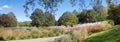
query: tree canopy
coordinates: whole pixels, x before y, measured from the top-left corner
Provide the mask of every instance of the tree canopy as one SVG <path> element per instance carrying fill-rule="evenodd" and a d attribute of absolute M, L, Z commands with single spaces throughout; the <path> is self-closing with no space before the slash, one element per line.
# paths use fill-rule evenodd
<path fill-rule="evenodd" d="M 67 12 L 63 13 L 63 15 L 59 18 L 58 23 L 58 25 L 66 25 L 64 26 L 70 25 L 74 25 L 78 23 L 78 19 L 75 14 L 73 14 L 70 12 Z"/>
<path fill-rule="evenodd" d="M 34 26 L 38 27 L 41 26 L 51 26 L 55 25 L 55 18 L 52 14 L 48 12 L 44 12 L 40 9 L 36 8 L 38 9 L 35 9 L 35 10 L 31 15 L 30 17 L 32 21 L 31 25 Z"/>
<path fill-rule="evenodd" d="M 4 14 L 0 15 L 0 26 L 9 27 L 13 27 L 17 26 L 17 20 L 13 12 L 9 12 L 8 14 Z"/>
<path fill-rule="evenodd" d="M 120 6 L 118 5 L 119 6 L 112 4 L 110 7 L 108 14 L 109 14 L 108 19 L 114 20 L 114 21 L 116 25 L 119 24 L 120 24 Z"/>
<path fill-rule="evenodd" d="M 35 6 L 35 5 L 39 5 L 43 7 L 44 7 L 45 10 L 52 13 L 56 13 L 54 12 L 58 9 L 56 8 L 60 6 L 58 5 L 62 3 L 66 0 L 26 0 L 26 1 L 23 7 L 25 8 L 25 13 L 28 13 L 28 11 L 30 8 L 31 6 L 33 10 Z M 112 3 L 118 4 L 120 1 L 118 0 L 68 0 L 69 2 L 69 4 L 70 2 L 72 6 L 79 6 L 80 9 L 85 9 L 91 6 L 92 6 L 92 7 L 97 5 L 98 6 L 102 6 L 102 3 L 105 2 L 109 5 L 108 6 Z"/>

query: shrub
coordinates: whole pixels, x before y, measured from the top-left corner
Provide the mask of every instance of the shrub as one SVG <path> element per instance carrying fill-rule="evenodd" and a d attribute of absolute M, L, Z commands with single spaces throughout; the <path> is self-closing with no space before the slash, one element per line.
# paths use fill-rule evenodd
<path fill-rule="evenodd" d="M 63 34 L 63 29 L 53 28 L 30 28 L 29 30 L 21 28 L 16 28 L 18 29 L 14 28 L 0 28 L 0 40 L 13 40 L 26 39 L 37 38 L 50 37 L 57 36 Z"/>
<path fill-rule="evenodd" d="M 87 33 L 86 35 L 85 31 L 73 30 L 74 31 L 70 31 L 67 36 L 64 36 L 55 40 L 54 42 L 84 42 L 84 38 L 85 40 Z"/>
<path fill-rule="evenodd" d="M 25 29 L 31 31 L 31 28 L 27 28 Z"/>
<path fill-rule="evenodd" d="M 53 32 L 49 32 L 48 35 L 48 37 L 56 36 L 56 34 L 55 36 Z"/>
<path fill-rule="evenodd" d="M 3 40 L 5 39 L 1 36 L 0 37 L 0 41 Z"/>
<path fill-rule="evenodd" d="M 33 39 L 34 38 L 39 38 L 40 36 L 41 35 L 37 32 L 33 32 L 31 34 Z"/>
<path fill-rule="evenodd" d="M 37 28 L 33 28 L 31 31 L 32 38 L 39 38 L 40 37 L 41 31 L 40 32 Z"/>
<path fill-rule="evenodd" d="M 72 31 L 71 35 L 72 37 L 73 42 L 82 42 L 86 37 L 87 39 L 88 33 L 85 29 L 83 30 L 76 30 Z"/>
<path fill-rule="evenodd" d="M 33 37 L 29 34 L 24 35 L 26 34 L 23 35 L 19 38 L 22 39 L 29 39 Z"/>
<path fill-rule="evenodd" d="M 54 39 L 56 40 L 52 42 L 72 42 L 71 36 L 69 35 L 66 36 L 64 36 L 60 38 L 56 39 Z"/>
<path fill-rule="evenodd" d="M 6 36 L 8 37 L 4 40 L 15 40 L 17 38 L 14 36 Z"/>
<path fill-rule="evenodd" d="M 113 20 L 107 20 L 108 23 L 112 25 L 116 25 L 115 24 Z"/>
<path fill-rule="evenodd" d="M 42 34 L 40 36 L 41 38 L 48 37 L 48 35 L 49 31 L 47 30 L 42 31 Z"/>
<path fill-rule="evenodd" d="M 57 36 L 63 34 L 63 30 L 58 29 L 54 29 L 54 34 Z"/>

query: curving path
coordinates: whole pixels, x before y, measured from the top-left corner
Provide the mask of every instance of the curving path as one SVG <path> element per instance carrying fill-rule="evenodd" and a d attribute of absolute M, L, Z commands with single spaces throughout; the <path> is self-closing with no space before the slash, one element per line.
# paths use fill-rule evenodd
<path fill-rule="evenodd" d="M 52 37 L 44 38 L 33 39 L 25 40 L 19 40 L 7 41 L 0 41 L 1 42 L 47 42 L 55 40 L 57 38 L 59 38 L 65 35 L 61 35 L 61 36 Z"/>

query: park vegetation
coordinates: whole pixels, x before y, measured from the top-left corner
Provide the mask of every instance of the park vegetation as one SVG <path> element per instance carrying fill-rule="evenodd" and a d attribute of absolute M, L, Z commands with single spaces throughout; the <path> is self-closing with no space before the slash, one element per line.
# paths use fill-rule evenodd
<path fill-rule="evenodd" d="M 7 27 L 13 27 L 17 26 L 17 20 L 13 12 L 9 12 L 8 14 L 1 14 L 0 17 L 0 26 Z"/>
<path fill-rule="evenodd" d="M 65 35 L 64 37 L 59 38 L 52 42 L 120 42 L 120 38 L 119 40 L 120 34 L 119 35 L 120 29 L 120 5 L 114 4 L 116 3 L 111 2 L 111 0 L 106 0 L 109 5 L 107 6 L 109 7 L 105 7 L 99 4 L 100 0 L 95 1 L 91 0 L 91 2 L 98 2 L 94 4 L 96 5 L 93 5 L 92 9 L 85 9 L 81 11 L 78 11 L 74 10 L 73 12 L 67 11 L 63 13 L 61 17 L 57 20 L 56 21 L 54 16 L 56 9 L 57 11 L 58 4 L 60 4 L 64 1 L 62 0 L 51 0 L 53 1 L 47 0 L 39 0 L 39 5 L 42 5 L 45 9 L 45 11 L 41 10 L 43 9 L 37 8 L 36 8 L 30 16 L 29 18 L 33 21 L 31 21 L 17 22 L 16 16 L 15 16 L 13 12 L 10 12 L 6 14 L 0 14 L 0 40 L 17 40 L 40 38 L 48 37 L 52 37 L 56 36 Z M 89 26 L 85 25 L 87 26 L 79 28 L 68 28 L 67 27 L 67 25 L 68 26 L 73 27 L 74 25 L 81 24 L 89 23 L 102 22 L 100 21 L 105 21 L 106 24 L 97 24 Z M 34 6 L 34 0 L 28 0 L 24 6 L 26 14 L 27 12 L 28 14 L 29 7 L 27 6 L 31 5 Z M 49 26 L 63 26 L 61 25 L 66 26 L 65 28 L 54 28 L 49 28 Z M 20 27 L 24 26 L 28 26 L 30 28 L 16 28 L 16 26 L 20 26 Z M 71 3 L 74 7 L 74 5 L 76 1 L 77 0 L 71 0 Z M 69 31 L 66 32 L 65 29 L 66 31 L 66 28 L 67 28 Z M 82 0 L 80 0 L 80 2 L 85 2 Z M 80 5 L 82 6 L 81 3 Z"/>

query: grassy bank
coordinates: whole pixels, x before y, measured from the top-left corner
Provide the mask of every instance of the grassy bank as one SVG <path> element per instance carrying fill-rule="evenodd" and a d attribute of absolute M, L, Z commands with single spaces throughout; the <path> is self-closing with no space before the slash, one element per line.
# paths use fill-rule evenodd
<path fill-rule="evenodd" d="M 96 33 L 93 34 L 89 36 L 86 40 L 86 42 L 120 42 L 120 25 L 116 25 L 118 26 L 115 26 L 110 29 Z"/>

